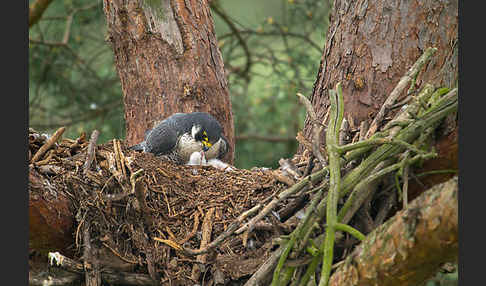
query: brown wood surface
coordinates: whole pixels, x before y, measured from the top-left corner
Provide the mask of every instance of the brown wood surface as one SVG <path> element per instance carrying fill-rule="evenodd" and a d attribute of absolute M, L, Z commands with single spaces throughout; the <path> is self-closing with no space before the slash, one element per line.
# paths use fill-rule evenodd
<path fill-rule="evenodd" d="M 116 0 L 112 1 L 103 1 L 108 29 L 108 40 L 113 48 L 115 65 L 121 80 L 125 110 L 126 130 L 126 140 L 130 145 L 142 141 L 146 130 L 150 129 L 159 121 L 177 112 L 205 111 L 213 115 L 222 125 L 231 147 L 224 160 L 233 163 L 234 138 L 233 121 L 231 105 L 222 57 L 217 45 L 213 22 L 208 2 L 203 0 L 125 1 Z"/>

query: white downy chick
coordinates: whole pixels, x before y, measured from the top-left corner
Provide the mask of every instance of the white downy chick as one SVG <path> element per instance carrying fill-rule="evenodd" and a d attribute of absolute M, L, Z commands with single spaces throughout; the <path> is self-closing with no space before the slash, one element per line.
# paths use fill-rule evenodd
<path fill-rule="evenodd" d="M 208 164 L 207 163 L 204 152 L 202 151 L 198 151 L 200 152 L 193 152 L 191 155 L 189 161 L 185 164 L 188 165 L 200 165 L 204 166 Z"/>
<path fill-rule="evenodd" d="M 199 152 L 194 152 L 192 153 L 188 162 L 186 165 L 190 165 L 211 166 L 221 170 L 227 171 L 231 171 L 234 170 L 234 167 L 220 160 L 215 158 L 208 160 L 206 159 L 204 151 L 197 151 Z"/>

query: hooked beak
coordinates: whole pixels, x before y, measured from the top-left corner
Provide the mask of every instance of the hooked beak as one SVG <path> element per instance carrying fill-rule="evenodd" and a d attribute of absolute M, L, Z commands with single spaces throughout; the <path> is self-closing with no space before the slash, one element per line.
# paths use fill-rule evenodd
<path fill-rule="evenodd" d="M 209 150 L 209 148 L 213 145 L 208 141 L 204 140 L 203 142 L 202 140 L 203 146 L 203 151 L 205 152 Z"/>

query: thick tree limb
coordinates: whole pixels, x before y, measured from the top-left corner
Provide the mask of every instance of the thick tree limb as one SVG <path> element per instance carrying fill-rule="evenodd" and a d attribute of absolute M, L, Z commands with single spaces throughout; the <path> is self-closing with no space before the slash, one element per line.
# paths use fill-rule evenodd
<path fill-rule="evenodd" d="M 386 223 L 382 225 L 369 235 L 356 249 L 349 257 L 344 264 L 340 266 L 332 276 L 329 285 L 418 285 L 436 273 L 441 263 L 456 260 L 458 255 L 458 207 L 457 203 L 458 179 L 454 178 L 427 191 L 409 204 L 409 208 L 401 211 Z"/>

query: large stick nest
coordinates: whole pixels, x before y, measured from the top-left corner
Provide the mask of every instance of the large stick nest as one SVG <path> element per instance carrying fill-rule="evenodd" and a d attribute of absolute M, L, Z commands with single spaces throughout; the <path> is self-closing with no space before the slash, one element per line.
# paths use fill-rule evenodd
<path fill-rule="evenodd" d="M 30 165 L 30 171 L 36 179 L 31 178 L 29 193 L 30 197 L 42 197 L 52 202 L 61 197 L 68 197 L 74 207 L 72 215 L 77 221 L 73 227 L 72 242 L 76 250 L 73 259 L 80 259 L 83 253 L 82 230 L 88 224 L 92 244 L 99 249 L 100 264 L 105 267 L 136 273 L 149 273 L 146 260 L 151 260 L 155 270 L 161 277 L 161 281 L 184 284 L 197 282 L 200 277 L 196 265 L 218 265 L 201 269 L 208 272 L 206 279 L 218 268 L 227 282 L 229 277 L 234 280 L 254 272 L 267 256 L 271 248 L 271 238 L 275 235 L 283 234 L 284 229 L 264 223 L 251 234 L 245 247 L 240 236 L 231 236 L 206 255 L 190 256 L 159 240 L 169 241 L 183 247 L 196 250 L 202 247 L 203 231 L 209 231 L 211 241 L 226 230 L 231 223 L 244 212 L 259 204 L 266 202 L 286 186 L 275 178 L 274 171 L 266 169 L 224 171 L 210 166 L 194 166 L 176 165 L 147 153 L 139 153 L 128 149 L 124 142 L 116 140 L 95 146 L 92 164 L 85 170 L 89 146 L 87 137 L 83 134 L 75 140 L 64 138 L 53 144 L 49 150 L 34 163 Z M 29 160 L 49 141 L 48 137 L 30 129 L 29 136 Z M 143 198 L 135 194 L 130 178 L 133 173 L 143 169 L 137 181 L 143 192 Z M 211 218 L 204 230 L 203 222 L 209 214 Z M 277 213 L 285 207 L 286 201 L 275 209 Z M 31 234 L 31 240 L 35 239 L 35 234 Z"/>

